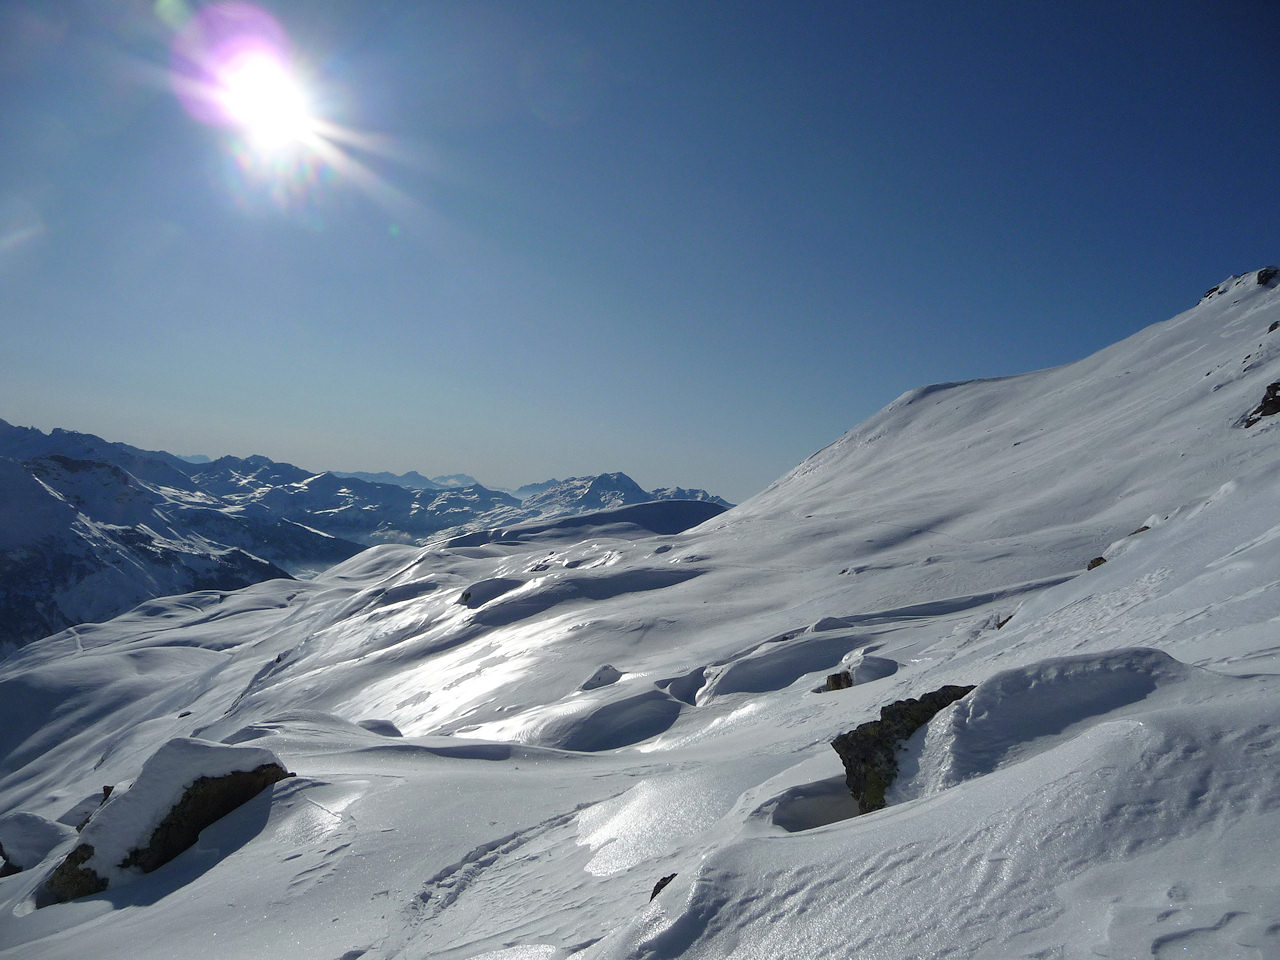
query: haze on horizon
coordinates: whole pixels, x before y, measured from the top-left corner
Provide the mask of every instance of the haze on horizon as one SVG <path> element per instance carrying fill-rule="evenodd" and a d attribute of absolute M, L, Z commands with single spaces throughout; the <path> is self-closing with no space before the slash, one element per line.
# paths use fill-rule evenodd
<path fill-rule="evenodd" d="M 1009 375 L 1070 361 L 1190 306 L 1209 284 L 1278 259 L 1271 190 L 1279 136 L 1270 113 L 1280 86 L 1274 6 L 1249 3 L 1080 4 L 800 3 L 302 3 L 222 4 L 9 0 L 0 13 L 0 418 L 46 430 L 58 426 L 182 454 L 262 454 L 317 469 L 473 474 L 490 487 L 620 469 L 644 486 L 695 485 L 739 502 L 905 390 L 930 382 Z M 280 63 L 218 46 L 237 68 L 219 74 L 192 25 L 229 11 L 259 23 Z"/>

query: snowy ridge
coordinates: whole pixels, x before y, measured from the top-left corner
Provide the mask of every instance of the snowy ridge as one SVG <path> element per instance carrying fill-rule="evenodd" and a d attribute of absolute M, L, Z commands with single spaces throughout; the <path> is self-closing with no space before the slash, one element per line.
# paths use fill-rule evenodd
<path fill-rule="evenodd" d="M 1273 279 L 1254 272 L 1185 313 L 1071 366 L 910 392 L 741 506 L 670 534 L 608 513 L 589 523 L 546 522 L 362 552 L 314 579 L 154 601 L 115 620 L 47 637 L 0 663 L 0 811 L 64 821 L 107 783 L 131 779 L 166 742 L 183 736 L 267 748 L 300 777 L 273 788 L 264 814 L 212 826 L 188 855 L 104 894 L 34 911 L 34 891 L 74 840 L 59 840 L 40 863 L 0 881 L 0 957 L 209 955 L 316 957 L 809 959 L 817 956 L 1031 958 L 1222 956 L 1267 958 L 1280 954 L 1280 905 L 1270 848 L 1280 824 L 1280 651 L 1273 634 L 1280 611 L 1280 452 L 1272 419 L 1241 423 L 1280 375 L 1280 298 Z M 950 684 L 977 685 L 906 742 L 885 810 L 857 817 L 830 740 L 897 701 Z M 848 669 L 851 687 L 825 692 L 826 675 Z M 650 901 L 656 880 L 677 875 Z"/>

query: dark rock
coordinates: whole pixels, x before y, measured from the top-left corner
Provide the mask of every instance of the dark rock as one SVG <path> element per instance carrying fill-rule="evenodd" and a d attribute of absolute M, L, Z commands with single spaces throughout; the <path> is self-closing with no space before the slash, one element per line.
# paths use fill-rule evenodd
<path fill-rule="evenodd" d="M 651 893 L 650 902 L 678 875 L 674 873 L 663 877 L 658 880 Z"/>
<path fill-rule="evenodd" d="M 862 724 L 853 730 L 835 738 L 831 744 L 845 765 L 846 783 L 862 815 L 885 807 L 885 792 L 897 775 L 898 769 L 896 753 L 901 745 L 943 708 L 960 699 L 972 690 L 973 686 L 948 685 L 918 698 L 898 701 L 881 708 L 880 719 Z"/>
<path fill-rule="evenodd" d="M 1129 536 L 1134 536 L 1147 531 L 1151 528 L 1145 524 L 1133 530 Z"/>
<path fill-rule="evenodd" d="M 1280 412 L 1280 381 L 1270 383 L 1267 387 L 1262 402 L 1256 407 L 1241 421 L 1244 427 L 1250 427 L 1258 422 L 1264 417 L 1272 416 Z"/>
<path fill-rule="evenodd" d="M 36 906 L 41 907 L 99 893 L 107 888 L 109 882 L 93 870 L 81 866 L 94 855 L 94 846 L 87 844 L 79 844 L 54 871 L 38 893 Z"/>
<path fill-rule="evenodd" d="M 1099 556 L 1090 560 L 1087 565 L 1087 570 L 1092 570 L 1101 565 L 1107 562 L 1105 557 Z"/>
<path fill-rule="evenodd" d="M 1273 266 L 1269 266 L 1258 271 L 1257 282 L 1260 285 L 1267 285 L 1280 274 L 1280 268 Z"/>
<path fill-rule="evenodd" d="M 251 770 L 233 772 L 218 776 L 201 776 L 191 782 L 142 847 L 132 849 L 117 866 L 121 868 L 136 868 L 145 873 L 157 869 L 193 845 L 202 830 L 252 798 L 269 786 L 292 775 L 277 763 L 265 763 Z M 107 888 L 109 881 L 90 867 L 83 866 L 94 856 L 94 845 L 83 842 L 76 846 L 45 882 L 37 898 L 37 907 L 63 902 L 100 892 Z"/>
<path fill-rule="evenodd" d="M 0 844 L 0 879 L 21 872 L 22 867 L 11 862 L 5 852 L 2 844 Z"/>
<path fill-rule="evenodd" d="M 1268 328 L 1268 333 L 1272 333 L 1277 331 L 1280 327 L 1280 321 L 1274 321 Z"/>
<path fill-rule="evenodd" d="M 144 872 L 151 872 L 169 861 L 194 844 L 202 830 L 255 796 L 267 787 L 291 775 L 278 764 L 271 763 L 262 765 L 250 771 L 237 771 L 222 776 L 197 778 L 184 792 L 183 796 L 155 830 L 144 848 L 133 850 L 119 865 L 124 868 L 137 867 Z"/>
<path fill-rule="evenodd" d="M 824 690 L 829 692 L 853 687 L 853 678 L 849 670 L 844 670 L 827 676 Z"/>

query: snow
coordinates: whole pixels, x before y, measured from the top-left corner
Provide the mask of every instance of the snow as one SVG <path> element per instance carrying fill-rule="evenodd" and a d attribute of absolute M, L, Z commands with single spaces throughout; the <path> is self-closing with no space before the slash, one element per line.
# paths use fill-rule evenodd
<path fill-rule="evenodd" d="M 24 869 L 38 864 L 66 841 L 76 835 L 72 828 L 30 813 L 18 812 L 0 816 L 0 844 L 5 860 L 13 867 Z"/>
<path fill-rule="evenodd" d="M 1280 821 L 1280 574 L 1278 424 L 1236 425 L 1280 375 L 1280 293 L 1248 273 L 1189 311 L 1072 365 L 1001 380 L 940 385 L 906 394 L 746 503 L 676 534 L 605 516 L 368 550 L 309 580 L 156 600 L 110 622 L 66 630 L 0 661 L 0 813 L 61 822 L 107 784 L 143 777 L 148 758 L 177 737 L 269 751 L 298 776 L 204 831 L 197 846 L 153 873 L 76 902 L 33 910 L 33 891 L 70 841 L 0 884 L 0 958 L 225 956 L 618 960 L 852 957 L 1073 958 L 1280 955 L 1280 908 L 1272 852 Z M 883 705 L 952 683 L 977 685 L 907 742 L 884 810 L 858 817 L 830 739 L 876 716 Z M 849 669 L 853 687 L 823 692 L 826 674 Z M 650 903 L 656 880 L 677 875 Z"/>

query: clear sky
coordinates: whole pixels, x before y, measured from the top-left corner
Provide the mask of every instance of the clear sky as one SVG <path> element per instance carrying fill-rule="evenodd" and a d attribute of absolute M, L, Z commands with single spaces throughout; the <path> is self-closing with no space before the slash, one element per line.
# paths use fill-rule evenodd
<path fill-rule="evenodd" d="M 621 469 L 645 486 L 696 485 L 741 501 L 907 389 L 932 382 L 1011 374 L 1070 361 L 1188 307 L 1217 280 L 1280 260 L 1276 191 L 1280 146 L 1280 13 L 1274 3 L 805 2 L 301 0 L 260 4 L 283 29 L 313 127 L 282 151 L 260 149 L 242 127 L 205 122 L 172 77 L 200 6 L 173 0 L 0 0 L 0 418 L 47 430 L 57 425 L 180 454 L 263 454 L 313 469 L 469 472 L 491 487 Z"/>

